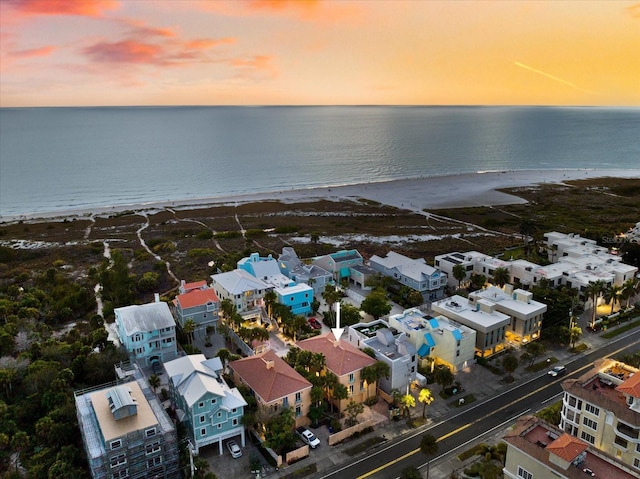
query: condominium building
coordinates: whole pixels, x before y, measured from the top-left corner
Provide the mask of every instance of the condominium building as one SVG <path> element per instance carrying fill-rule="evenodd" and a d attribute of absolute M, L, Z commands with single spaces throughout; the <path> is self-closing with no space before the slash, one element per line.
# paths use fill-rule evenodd
<path fill-rule="evenodd" d="M 178 455 L 177 434 L 174 425 L 151 390 L 141 377 L 136 380 L 118 385 L 113 384 L 75 392 L 75 399 L 78 422 L 89 467 L 93 479 L 132 479 L 155 478 L 173 479 L 180 476 Z"/>
<path fill-rule="evenodd" d="M 432 311 L 476 331 L 475 344 L 476 354 L 482 357 L 488 357 L 505 349 L 507 345 L 506 338 L 506 331 L 511 323 L 511 317 L 496 310 L 496 304 L 481 298 L 472 302 L 468 299 L 455 294 L 454 296 L 431 303 Z"/>
<path fill-rule="evenodd" d="M 640 475 L 640 370 L 611 359 L 603 359 L 594 363 L 594 367 L 578 379 L 568 379 L 562 382 L 564 393 L 562 407 L 560 428 L 572 435 L 615 457 L 635 470 L 636 475 Z"/>
<path fill-rule="evenodd" d="M 525 416 L 518 419 L 515 427 L 502 438 L 507 443 L 507 450 L 503 472 L 505 479 L 583 479 L 590 477 L 613 479 L 637 479 L 638 474 L 623 463 L 590 445 L 586 442 L 570 435 L 538 418 L 531 416 Z"/>

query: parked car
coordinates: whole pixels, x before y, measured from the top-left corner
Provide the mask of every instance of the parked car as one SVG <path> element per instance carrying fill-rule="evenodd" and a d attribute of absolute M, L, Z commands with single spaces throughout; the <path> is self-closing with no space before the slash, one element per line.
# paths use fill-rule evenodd
<path fill-rule="evenodd" d="M 296 429 L 297 433 L 303 441 L 313 449 L 320 445 L 320 440 L 310 431 L 306 428 L 301 426 Z"/>
<path fill-rule="evenodd" d="M 227 447 L 233 458 L 238 458 L 242 456 L 242 452 L 240 447 L 238 445 L 235 440 L 231 440 L 227 442 Z"/>
<path fill-rule="evenodd" d="M 320 322 L 314 317 L 310 317 L 312 318 L 309 318 L 308 322 L 311 328 L 317 330 L 322 328 L 322 326 Z"/>
<path fill-rule="evenodd" d="M 565 374 L 567 369 L 563 366 L 556 366 L 549 371 L 548 370 L 548 375 L 554 377 L 560 376 Z"/>

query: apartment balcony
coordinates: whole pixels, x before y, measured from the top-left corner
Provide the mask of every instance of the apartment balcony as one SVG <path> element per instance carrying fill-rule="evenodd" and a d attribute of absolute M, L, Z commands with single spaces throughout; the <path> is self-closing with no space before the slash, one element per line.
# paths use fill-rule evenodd
<path fill-rule="evenodd" d="M 635 443 L 640 443 L 640 428 L 633 427 L 619 421 L 616 427 L 616 434 L 626 440 Z"/>

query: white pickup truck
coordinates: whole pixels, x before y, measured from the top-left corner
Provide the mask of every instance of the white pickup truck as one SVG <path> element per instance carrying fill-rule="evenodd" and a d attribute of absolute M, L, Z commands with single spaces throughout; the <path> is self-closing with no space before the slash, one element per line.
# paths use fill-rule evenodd
<path fill-rule="evenodd" d="M 297 433 L 303 441 L 313 449 L 320 445 L 320 440 L 310 431 L 304 427 L 301 426 L 296 429 Z"/>

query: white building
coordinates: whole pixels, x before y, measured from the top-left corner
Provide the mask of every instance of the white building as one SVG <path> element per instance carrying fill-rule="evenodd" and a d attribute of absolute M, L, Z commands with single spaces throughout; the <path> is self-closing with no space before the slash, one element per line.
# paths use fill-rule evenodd
<path fill-rule="evenodd" d="M 455 295 L 432 303 L 430 308 L 436 313 L 442 315 L 476 331 L 476 340 L 475 344 L 476 352 L 479 356 L 488 357 L 506 348 L 506 331 L 511 323 L 511 317 L 496 310 L 495 304 L 484 299 L 478 299 L 472 303 L 466 298 Z"/>
<path fill-rule="evenodd" d="M 495 310 L 508 315 L 511 319 L 511 323 L 506 332 L 506 336 L 509 341 L 522 344 L 539 338 L 543 316 L 547 309 L 546 305 L 533 299 L 533 293 L 520 289 L 513 289 L 513 285 L 505 285 L 504 290 L 496 286 L 492 286 L 473 292 L 469 294 L 469 303 L 473 305 L 480 300 L 485 300 L 495 305 Z"/>
<path fill-rule="evenodd" d="M 446 364 L 454 373 L 475 363 L 474 355 L 475 355 L 476 331 L 441 315 L 436 317 L 430 316 L 415 308 L 410 308 L 399 314 L 391 315 L 389 319 L 389 326 L 405 334 L 407 338 L 416 348 L 419 359 L 426 360 L 427 357 L 431 358 L 435 364 Z"/>
<path fill-rule="evenodd" d="M 390 328 L 384 320 L 378 320 L 367 323 L 359 323 L 348 327 L 347 340 L 352 344 L 360 349 L 371 348 L 375 353 L 377 360 L 385 363 L 389 366 L 390 374 L 388 378 L 383 377 L 379 380 L 378 387 L 390 395 L 393 388 L 403 392 L 416 378 L 417 366 L 416 348 L 407 338 L 405 334 Z"/>

